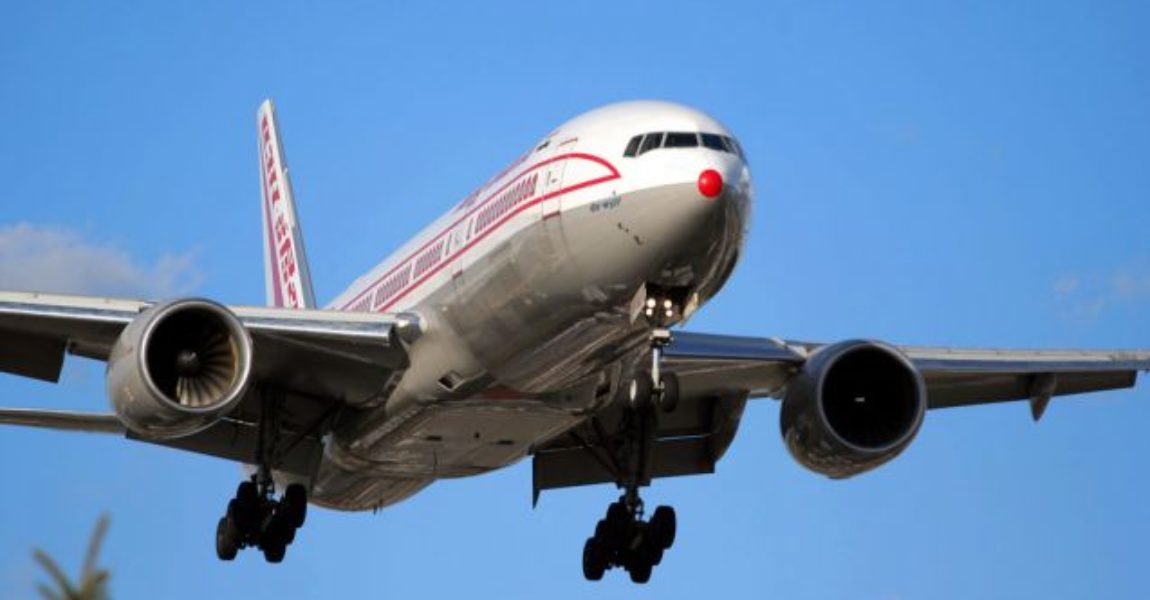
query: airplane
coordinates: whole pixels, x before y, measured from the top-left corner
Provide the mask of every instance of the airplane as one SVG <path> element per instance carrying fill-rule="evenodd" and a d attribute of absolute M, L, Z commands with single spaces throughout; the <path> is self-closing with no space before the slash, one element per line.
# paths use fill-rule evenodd
<path fill-rule="evenodd" d="M 670 102 L 638 101 L 607 105 L 563 123 L 322 308 L 316 301 L 275 110 L 267 99 L 256 112 L 267 306 L 228 306 L 196 296 L 154 301 L 11 291 L 0 293 L 0 372 L 56 382 L 67 354 L 106 361 L 106 388 L 112 413 L 0 408 L 0 424 L 124 435 L 127 439 L 229 459 L 245 465 L 246 474 L 216 525 L 216 552 L 226 562 L 244 548 L 257 548 L 270 563 L 282 562 L 311 505 L 343 511 L 377 510 L 410 497 L 439 479 L 475 476 L 531 458 L 534 501 L 547 489 L 608 483 L 622 490 L 583 545 L 583 576 L 599 581 L 610 568 L 624 568 L 635 583 L 645 583 L 676 539 L 676 514 L 671 506 L 645 507 L 639 491 L 659 478 L 713 472 L 737 433 L 744 408 L 751 399 L 778 399 L 783 443 L 800 465 L 832 479 L 856 476 L 896 458 L 914 440 L 928 410 L 1025 399 L 1036 422 L 1054 396 L 1133 387 L 1139 372 L 1150 370 L 1150 351 L 1043 351 L 915 347 L 867 339 L 822 343 L 689 332 L 680 327 L 724 287 L 742 252 L 754 192 L 747 158 L 733 133 L 704 112 Z"/>

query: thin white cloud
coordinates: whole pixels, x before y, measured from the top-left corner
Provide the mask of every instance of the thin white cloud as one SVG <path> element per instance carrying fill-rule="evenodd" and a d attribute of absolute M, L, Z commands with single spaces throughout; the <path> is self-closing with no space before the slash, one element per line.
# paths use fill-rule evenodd
<path fill-rule="evenodd" d="M 22 223 L 8 226 L 0 226 L 0 291 L 32 291 L 154 298 L 160 298 L 189 292 L 200 284 L 202 278 L 196 267 L 194 253 L 165 254 L 150 265 L 140 262 L 114 246 L 88 240 L 74 230 L 56 226 Z"/>
<path fill-rule="evenodd" d="M 1062 317 L 1075 320 L 1091 320 L 1099 317 L 1109 310 L 1129 305 L 1150 304 L 1150 267 L 1137 268 L 1127 266 L 1115 270 L 1108 274 L 1066 274 L 1058 278 L 1052 286 L 1054 297 Z"/>
<path fill-rule="evenodd" d="M 1112 278 L 1110 284 L 1112 291 L 1117 298 L 1134 301 L 1138 301 L 1144 299 L 1150 299 L 1150 273 L 1137 274 L 1126 269 L 1115 274 Z"/>

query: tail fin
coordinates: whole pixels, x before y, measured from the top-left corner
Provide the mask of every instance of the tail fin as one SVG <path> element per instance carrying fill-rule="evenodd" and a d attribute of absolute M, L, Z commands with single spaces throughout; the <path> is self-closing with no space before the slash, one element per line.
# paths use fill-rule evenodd
<path fill-rule="evenodd" d="M 271 306 L 293 308 L 315 308 L 316 304 L 300 226 L 296 213 L 291 186 L 273 104 L 269 98 L 260 105 L 257 119 L 259 144 L 264 235 L 264 251 L 267 303 Z"/>

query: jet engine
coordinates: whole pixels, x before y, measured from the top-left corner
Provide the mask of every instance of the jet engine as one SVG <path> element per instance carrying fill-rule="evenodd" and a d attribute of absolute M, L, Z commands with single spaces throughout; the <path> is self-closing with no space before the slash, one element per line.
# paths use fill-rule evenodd
<path fill-rule="evenodd" d="M 119 418 L 133 432 L 149 439 L 167 439 L 190 435 L 206 428 L 234 409 L 244 395 L 248 385 L 252 361 L 252 342 L 246 329 L 236 316 L 223 306 L 204 299 L 180 299 L 153 306 L 145 310 L 124 329 L 113 348 L 108 361 L 106 381 L 108 396 Z"/>
<path fill-rule="evenodd" d="M 897 456 L 909 445 L 921 426 L 927 403 L 927 397 L 922 376 L 906 356 L 892 346 L 872 341 L 854 340 L 827 346 L 814 353 L 790 383 L 782 404 L 780 423 L 785 442 L 794 459 L 809 469 L 832 478 L 846 478 L 875 468 Z"/>

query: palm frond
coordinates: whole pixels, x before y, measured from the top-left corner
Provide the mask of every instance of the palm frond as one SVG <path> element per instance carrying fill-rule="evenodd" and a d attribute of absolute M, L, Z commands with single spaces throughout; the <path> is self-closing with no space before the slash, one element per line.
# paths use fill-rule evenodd
<path fill-rule="evenodd" d="M 33 554 L 34 558 L 48 573 L 51 578 L 57 585 L 63 598 L 74 598 L 76 595 L 76 590 L 63 571 L 53 558 L 40 549 L 36 549 Z"/>
<path fill-rule="evenodd" d="M 107 570 L 98 568 L 97 561 L 101 547 L 109 526 L 109 516 L 103 513 L 98 521 L 89 542 L 78 586 L 73 584 L 60 566 L 51 556 L 39 549 L 34 549 L 33 556 L 49 575 L 56 588 L 45 584 L 39 584 L 37 588 L 41 596 L 46 600 L 107 600 L 107 582 L 111 576 Z"/>
<path fill-rule="evenodd" d="M 45 600 L 68 600 L 68 599 L 60 595 L 48 585 L 42 583 L 37 585 L 37 588 L 40 594 Z"/>
<path fill-rule="evenodd" d="M 108 529 L 110 522 L 109 514 L 105 513 L 100 516 L 96 525 L 89 543 L 81 575 L 81 582 L 84 582 L 94 575 L 96 568 L 96 563 L 102 543 Z"/>

